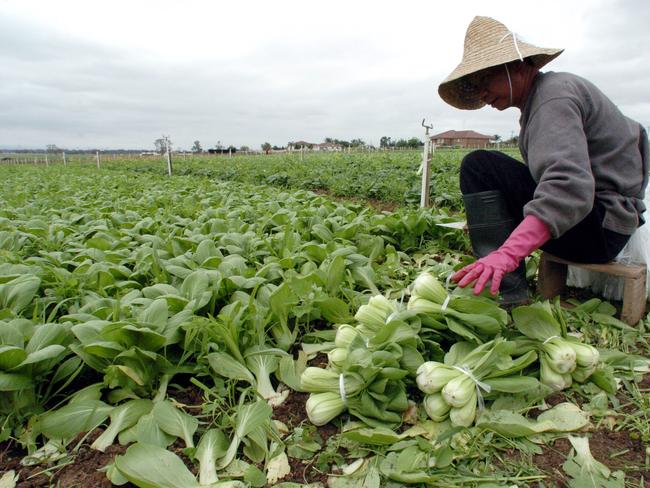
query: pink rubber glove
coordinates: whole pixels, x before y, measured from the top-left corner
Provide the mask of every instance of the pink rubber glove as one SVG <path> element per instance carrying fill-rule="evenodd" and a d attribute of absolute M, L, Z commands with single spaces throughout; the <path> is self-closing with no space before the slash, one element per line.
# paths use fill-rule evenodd
<path fill-rule="evenodd" d="M 516 270 L 522 260 L 532 252 L 537 249 L 550 239 L 550 231 L 547 225 L 538 218 L 532 215 L 528 215 L 523 220 L 514 230 L 501 247 L 482 258 L 456 272 L 451 279 L 461 287 L 465 287 L 476 280 L 473 291 L 474 295 L 480 295 L 487 283 L 491 279 L 490 293 L 494 294 L 498 293 L 501 281 L 504 275 Z"/>

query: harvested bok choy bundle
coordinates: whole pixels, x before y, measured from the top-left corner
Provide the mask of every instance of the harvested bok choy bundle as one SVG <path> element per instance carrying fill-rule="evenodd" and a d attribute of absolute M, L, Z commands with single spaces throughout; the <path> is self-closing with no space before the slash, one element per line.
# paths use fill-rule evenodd
<path fill-rule="evenodd" d="M 548 302 L 518 307 L 512 311 L 513 320 L 516 327 L 526 338 L 517 340 L 518 346 L 525 350 L 538 350 L 540 366 L 540 381 L 557 392 L 571 386 L 573 381 L 584 382 L 588 380 L 598 367 L 600 360 L 599 351 L 591 345 L 579 342 L 577 338 L 568 336 L 565 329 L 556 319 Z"/>
<path fill-rule="evenodd" d="M 414 282 L 412 286 L 410 299 L 407 306 L 408 310 L 415 312 L 421 319 L 423 325 L 440 330 L 449 330 L 459 336 L 480 343 L 496 336 L 508 322 L 508 314 L 495 303 L 487 298 L 464 295 L 462 290 L 449 294 L 443 285 L 431 274 L 423 271 Z"/>
<path fill-rule="evenodd" d="M 521 371 L 536 360 L 536 353 L 531 351 L 513 361 L 514 344 L 502 338 L 498 338 L 477 347 L 470 342 L 459 342 L 453 345 L 445 356 L 444 363 L 429 361 L 422 364 L 418 370 L 416 381 L 418 386 L 426 395 L 424 399 L 424 408 L 430 418 L 439 423 L 449 418 L 454 426 L 470 426 L 484 407 L 484 396 L 493 391 L 520 392 L 534 388 L 539 385 L 535 378 L 518 375 Z"/>
<path fill-rule="evenodd" d="M 417 348 L 420 323 L 415 314 L 403 309 L 397 302 L 378 295 L 371 297 L 367 305 L 362 305 L 355 316 L 358 325 L 342 324 L 338 326 L 334 342 L 335 346 L 328 354 L 328 369 L 309 367 L 301 375 L 301 389 L 311 393 L 306 406 L 308 416 L 314 425 L 324 425 L 346 410 L 351 414 L 370 425 L 396 425 L 401 422 L 402 414 L 408 407 L 405 379 L 409 374 L 414 374 L 423 360 Z"/>

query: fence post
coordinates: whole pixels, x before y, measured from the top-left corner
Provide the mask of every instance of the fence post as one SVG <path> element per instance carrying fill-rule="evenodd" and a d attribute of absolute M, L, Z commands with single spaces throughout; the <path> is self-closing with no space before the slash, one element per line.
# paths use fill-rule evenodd
<path fill-rule="evenodd" d="M 96 161 L 97 169 L 100 169 L 100 158 L 99 151 L 96 151 Z"/>
<path fill-rule="evenodd" d="M 63 162 L 64 166 L 67 166 L 66 154 L 64 150 L 62 153 Z"/>
<path fill-rule="evenodd" d="M 167 143 L 166 154 L 167 165 L 168 173 L 169 176 L 172 176 L 172 162 L 171 153 L 169 145 L 169 143 Z"/>
<path fill-rule="evenodd" d="M 425 127 L 425 137 L 423 154 L 422 165 L 422 177 L 421 196 L 420 207 L 424 208 L 430 205 L 429 191 L 430 175 L 430 165 L 431 157 L 430 159 L 429 149 L 431 142 L 429 136 L 429 129 L 434 126 L 428 126 L 424 124 L 425 120 L 424 118 L 422 121 L 422 126 Z"/>

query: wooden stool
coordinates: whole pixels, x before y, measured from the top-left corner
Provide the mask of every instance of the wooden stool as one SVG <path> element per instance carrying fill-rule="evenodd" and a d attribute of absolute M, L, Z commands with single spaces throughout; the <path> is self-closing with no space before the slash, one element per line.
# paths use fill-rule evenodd
<path fill-rule="evenodd" d="M 634 325 L 643 318 L 646 308 L 646 265 L 627 265 L 615 262 L 603 264 L 587 264 L 571 262 L 542 251 L 538 272 L 538 291 L 542 297 L 549 299 L 561 294 L 565 288 L 567 275 L 567 266 L 569 265 L 593 271 L 606 273 L 615 276 L 624 277 L 623 307 L 620 319 L 630 325 Z"/>

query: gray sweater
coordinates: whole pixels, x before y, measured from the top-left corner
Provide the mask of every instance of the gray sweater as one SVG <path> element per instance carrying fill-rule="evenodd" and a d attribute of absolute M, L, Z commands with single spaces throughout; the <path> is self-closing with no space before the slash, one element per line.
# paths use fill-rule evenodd
<path fill-rule="evenodd" d="M 640 124 L 624 116 L 611 100 L 589 81 L 569 73 L 546 72 L 537 76 L 521 115 L 519 146 L 524 159 L 537 185 L 533 198 L 524 208 L 524 215 L 534 215 L 547 224 L 553 238 L 557 238 L 581 221 L 592 210 L 595 200 L 601 201 L 605 209 L 603 228 L 627 235 L 632 234 L 641 222 L 640 218 L 645 208 L 643 200 L 648 178 L 648 142 L 646 132 Z"/>

